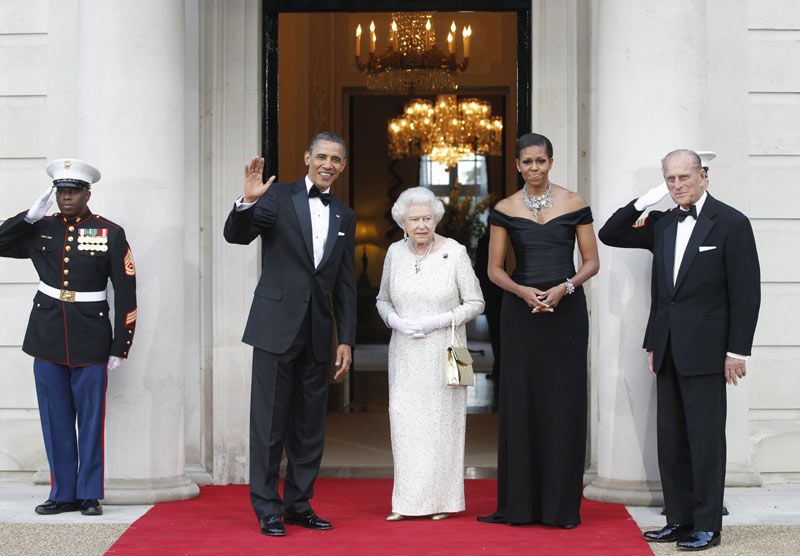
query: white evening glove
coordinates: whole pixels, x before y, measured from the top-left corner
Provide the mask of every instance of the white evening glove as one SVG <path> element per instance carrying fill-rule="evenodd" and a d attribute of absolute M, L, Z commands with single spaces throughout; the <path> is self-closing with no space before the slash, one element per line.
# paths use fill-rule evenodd
<path fill-rule="evenodd" d="M 659 185 L 652 188 L 643 195 L 641 196 L 635 201 L 634 206 L 638 211 L 642 211 L 656 204 L 660 201 L 667 195 L 669 191 L 666 183 L 662 183 Z"/>
<path fill-rule="evenodd" d="M 411 335 L 416 338 L 424 336 L 419 326 L 418 322 L 413 320 L 400 318 L 396 313 L 391 313 L 387 319 L 387 324 L 393 329 L 407 335 Z"/>
<path fill-rule="evenodd" d="M 113 355 L 109 357 L 107 367 L 107 371 L 112 372 L 119 368 L 123 362 L 122 358 Z"/>
<path fill-rule="evenodd" d="M 47 190 L 40 196 L 29 210 L 24 218 L 28 222 L 32 224 L 42 219 L 46 214 L 52 204 L 51 196 L 55 187 L 51 186 L 48 186 Z"/>
<path fill-rule="evenodd" d="M 434 330 L 450 326 L 452 319 L 452 311 L 435 315 L 420 317 L 416 322 L 419 326 L 422 333 L 424 334 L 428 334 Z"/>

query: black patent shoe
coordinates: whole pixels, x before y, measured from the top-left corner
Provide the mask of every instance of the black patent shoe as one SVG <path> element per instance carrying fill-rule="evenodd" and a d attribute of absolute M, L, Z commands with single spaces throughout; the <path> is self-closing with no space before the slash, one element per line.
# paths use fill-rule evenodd
<path fill-rule="evenodd" d="M 648 531 L 643 534 L 643 538 L 648 542 L 664 542 L 662 543 L 681 541 L 690 537 L 693 531 L 693 525 L 668 524 L 658 531 Z"/>
<path fill-rule="evenodd" d="M 49 499 L 44 503 L 36 506 L 35 511 L 37 514 L 44 515 L 53 515 L 65 512 L 70 512 L 79 510 L 78 505 L 74 502 L 59 502 Z"/>
<path fill-rule="evenodd" d="M 98 500 L 94 499 L 87 499 L 80 501 L 79 508 L 82 515 L 89 516 L 98 516 L 103 514 L 103 510 Z"/>
<path fill-rule="evenodd" d="M 720 545 L 721 541 L 721 533 L 718 531 L 713 532 L 701 531 L 693 531 L 689 538 L 677 542 L 677 549 L 685 551 L 696 551 L 705 550 L 712 547 Z"/>
<path fill-rule="evenodd" d="M 270 514 L 259 518 L 259 522 L 261 533 L 270 536 L 286 536 L 285 527 L 280 515 L 276 514 Z"/>
<path fill-rule="evenodd" d="M 332 528 L 332 524 L 328 521 L 321 518 L 314 513 L 312 509 L 298 515 L 287 513 L 284 520 L 286 524 L 293 525 L 299 525 L 305 528 L 315 530 L 328 530 Z"/>
<path fill-rule="evenodd" d="M 496 524 L 508 524 L 508 521 L 506 517 L 496 512 L 486 516 L 476 516 L 477 521 L 485 523 Z"/>

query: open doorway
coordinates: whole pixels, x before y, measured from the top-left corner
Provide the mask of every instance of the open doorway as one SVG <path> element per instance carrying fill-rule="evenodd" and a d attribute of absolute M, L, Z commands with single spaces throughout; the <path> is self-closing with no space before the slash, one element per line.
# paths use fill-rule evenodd
<path fill-rule="evenodd" d="M 350 148 L 350 165 L 334 187 L 336 195 L 352 207 L 363 230 L 356 249 L 356 271 L 358 282 L 358 332 L 352 372 L 347 382 L 331 385 L 330 410 L 322 474 L 330 476 L 391 476 L 386 355 L 389 333 L 378 316 L 374 304 L 386 249 L 396 238 L 397 228 L 387 215 L 396 196 L 407 187 L 420 185 L 426 161 L 416 158 L 391 160 L 387 154 L 387 121 L 402 112 L 405 103 L 416 96 L 367 92 L 364 79 L 353 63 L 353 31 L 359 22 L 366 27 L 371 19 L 387 19 L 387 14 L 360 12 L 358 2 L 283 2 L 265 2 L 263 154 L 267 161 L 267 172 L 292 181 L 303 175 L 302 155 L 309 137 L 327 128 L 344 136 Z M 469 19 L 474 31 L 469 71 L 459 74 L 459 96 L 477 97 L 492 104 L 492 112 L 504 117 L 503 154 L 473 162 L 473 175 L 484 175 L 484 182 L 472 184 L 477 192 L 501 197 L 517 188 L 513 162 L 513 138 L 530 130 L 530 3 L 514 2 L 426 2 L 424 6 L 442 20 Z M 484 316 L 469 327 L 469 347 L 476 351 L 476 387 L 470 389 L 466 449 L 468 476 L 492 476 L 496 459 L 496 411 L 495 384 L 486 377 L 493 361 Z M 420 7 L 413 2 L 368 2 L 364 9 L 394 11 Z M 427 184 L 444 197 L 452 183 L 444 183 L 439 180 Z M 443 12 L 456 7 L 476 10 L 469 13 Z"/>

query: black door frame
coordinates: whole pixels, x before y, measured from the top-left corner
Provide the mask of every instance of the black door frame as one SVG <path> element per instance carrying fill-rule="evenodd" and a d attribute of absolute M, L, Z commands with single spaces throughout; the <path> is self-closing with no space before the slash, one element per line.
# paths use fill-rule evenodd
<path fill-rule="evenodd" d="M 267 148 L 278 144 L 278 65 L 279 61 L 278 22 L 280 13 L 336 12 L 442 11 L 517 12 L 517 135 L 530 132 L 532 123 L 532 51 L 531 0 L 263 0 L 262 7 L 262 155 L 265 159 L 265 175 L 278 175 L 278 148 Z"/>

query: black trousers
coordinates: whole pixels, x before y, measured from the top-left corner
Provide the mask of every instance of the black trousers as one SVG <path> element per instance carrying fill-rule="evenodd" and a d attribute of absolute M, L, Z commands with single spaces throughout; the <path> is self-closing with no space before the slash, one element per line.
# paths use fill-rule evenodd
<path fill-rule="evenodd" d="M 721 531 L 726 459 L 725 423 L 726 419 L 726 384 L 724 375 L 719 373 L 694 376 L 681 375 L 675 365 L 670 344 L 657 378 L 657 415 L 658 457 L 667 521 L 671 524 L 693 524 L 696 531 Z"/>
<path fill-rule="evenodd" d="M 302 513 L 312 508 L 309 501 L 313 496 L 313 485 L 319 471 L 323 451 L 328 389 L 328 362 L 319 362 L 314 359 L 310 331 L 310 318 L 308 314 L 295 340 L 286 353 L 276 354 L 254 348 L 253 359 L 250 416 L 250 485 L 251 501 L 257 517 L 269 514 Z M 280 464 L 285 449 L 287 458 L 287 473 L 285 479 L 283 500 L 278 492 Z"/>

